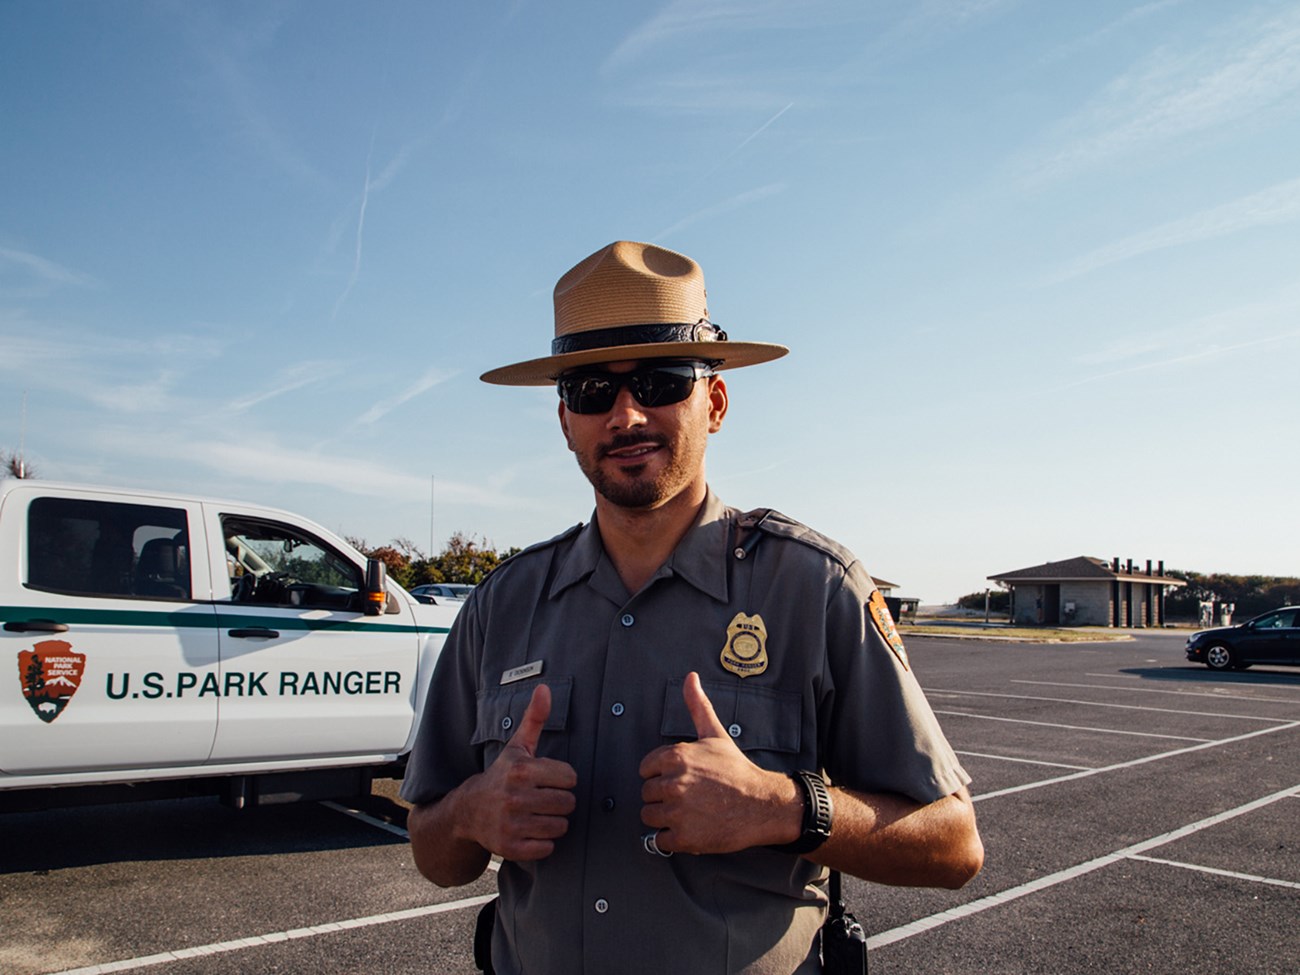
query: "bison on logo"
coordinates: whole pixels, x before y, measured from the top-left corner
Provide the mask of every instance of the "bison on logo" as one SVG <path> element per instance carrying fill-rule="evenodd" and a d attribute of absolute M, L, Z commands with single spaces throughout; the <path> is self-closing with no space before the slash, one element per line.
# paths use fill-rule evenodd
<path fill-rule="evenodd" d="M 32 650 L 18 651 L 19 674 L 24 696 L 34 713 L 44 722 L 50 723 L 62 713 L 79 687 L 84 671 L 86 655 L 72 652 L 70 643 L 59 640 L 37 642 Z"/>

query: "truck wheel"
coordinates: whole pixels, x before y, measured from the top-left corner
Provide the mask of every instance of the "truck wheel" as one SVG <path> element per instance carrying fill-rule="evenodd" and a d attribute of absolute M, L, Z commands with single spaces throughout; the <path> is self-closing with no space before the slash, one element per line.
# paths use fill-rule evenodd
<path fill-rule="evenodd" d="M 1224 671 L 1235 668 L 1235 655 L 1231 648 L 1223 644 L 1217 643 L 1207 648 L 1205 656 L 1206 666 L 1213 670 Z"/>

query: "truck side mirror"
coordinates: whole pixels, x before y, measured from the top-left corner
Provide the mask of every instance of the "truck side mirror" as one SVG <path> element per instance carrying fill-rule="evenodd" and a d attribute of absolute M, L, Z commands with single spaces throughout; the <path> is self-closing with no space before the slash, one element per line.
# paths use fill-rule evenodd
<path fill-rule="evenodd" d="M 366 615 L 383 615 L 387 609 L 388 595 L 386 586 L 387 572 L 385 563 L 379 559 L 369 558 L 366 563 L 364 593 L 364 611 Z"/>

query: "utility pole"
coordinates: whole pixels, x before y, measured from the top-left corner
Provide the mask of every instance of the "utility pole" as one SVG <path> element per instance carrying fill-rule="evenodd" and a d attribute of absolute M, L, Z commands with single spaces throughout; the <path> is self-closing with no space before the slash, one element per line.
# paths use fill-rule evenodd
<path fill-rule="evenodd" d="M 27 403 L 28 391 L 24 389 L 22 397 L 22 404 L 20 430 L 20 442 L 18 454 L 17 471 L 17 476 L 21 479 L 26 477 L 25 456 L 25 432 L 27 420 Z"/>
<path fill-rule="evenodd" d="M 434 547 L 434 514 L 436 483 L 436 477 L 431 474 L 430 513 L 430 544 L 428 558 L 432 559 L 436 556 L 436 551 Z"/>

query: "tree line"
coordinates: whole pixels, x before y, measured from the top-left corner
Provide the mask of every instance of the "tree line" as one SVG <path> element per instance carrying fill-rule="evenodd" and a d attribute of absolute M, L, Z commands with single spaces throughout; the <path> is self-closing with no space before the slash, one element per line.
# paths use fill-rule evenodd
<path fill-rule="evenodd" d="M 376 558 L 385 563 L 390 578 L 406 589 L 419 585 L 434 583 L 453 583 L 478 584 L 504 560 L 521 550 L 517 547 L 497 551 L 488 542 L 462 532 L 455 532 L 438 555 L 428 556 L 407 538 L 396 538 L 386 545 L 372 546 L 362 539 L 349 536 L 345 539 L 369 558 Z"/>
<path fill-rule="evenodd" d="M 1166 575 L 1185 580 L 1187 585 L 1172 591 L 1166 597 L 1166 612 L 1168 616 L 1196 618 L 1199 614 L 1199 604 L 1203 601 L 1234 604 L 1234 619 L 1240 621 L 1283 606 L 1300 604 L 1300 578 L 1257 575 L 1237 575 L 1222 573 L 1205 574 L 1193 571 L 1166 570 Z"/>

